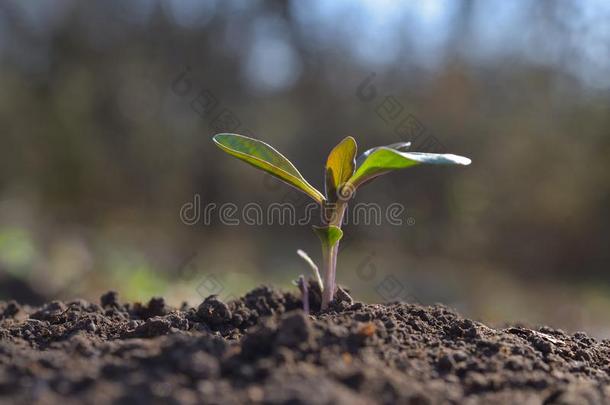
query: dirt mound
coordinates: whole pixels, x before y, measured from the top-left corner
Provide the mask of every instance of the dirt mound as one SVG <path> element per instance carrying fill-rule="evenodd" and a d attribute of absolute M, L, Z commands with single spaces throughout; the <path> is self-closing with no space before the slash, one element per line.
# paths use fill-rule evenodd
<path fill-rule="evenodd" d="M 348 296 L 327 312 L 306 315 L 300 310 L 301 302 L 297 296 L 261 286 L 237 300 L 225 304 L 212 295 L 196 308 L 167 306 L 162 298 L 154 298 L 146 305 L 120 303 L 116 294 L 111 292 L 102 296 L 99 304 L 79 300 L 66 303 L 54 301 L 37 308 L 23 307 L 14 302 L 0 303 L 0 401 L 16 403 L 185 403 L 207 403 L 400 404 L 457 403 L 574 404 L 610 402 L 610 341 L 600 342 L 581 333 L 571 335 L 546 327 L 535 330 L 517 327 L 498 330 L 461 317 L 450 309 L 440 305 L 428 307 L 403 303 L 372 305 L 351 302 Z"/>

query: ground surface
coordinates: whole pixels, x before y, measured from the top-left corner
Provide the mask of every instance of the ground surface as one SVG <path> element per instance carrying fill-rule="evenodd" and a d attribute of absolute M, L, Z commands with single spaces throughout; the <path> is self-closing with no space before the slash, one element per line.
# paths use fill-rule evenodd
<path fill-rule="evenodd" d="M 531 329 L 514 327 L 498 330 L 464 318 L 444 306 L 427 307 L 404 303 L 373 305 L 352 302 L 346 295 L 328 312 L 307 316 L 300 310 L 301 302 L 297 296 L 262 287 L 252 291 L 240 300 L 225 304 L 212 297 L 196 308 L 170 308 L 159 298 L 145 305 L 120 303 L 114 293 L 105 294 L 97 304 L 81 301 L 49 303 L 39 308 L 22 307 L 15 303 L 0 303 L 0 403 L 119 403 L 138 404 L 161 403 L 194 403 L 413 404 L 444 403 L 585 404 L 610 403 L 610 342 L 595 340 L 581 333 L 571 335 L 549 328 Z M 316 297 L 312 295 L 312 307 L 317 305 Z"/>

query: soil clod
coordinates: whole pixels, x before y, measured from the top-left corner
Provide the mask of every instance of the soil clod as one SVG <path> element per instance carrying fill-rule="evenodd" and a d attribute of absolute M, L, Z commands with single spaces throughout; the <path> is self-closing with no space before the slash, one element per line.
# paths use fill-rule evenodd
<path fill-rule="evenodd" d="M 110 307 L 114 307 L 118 306 L 118 293 L 115 291 L 109 291 L 101 296 L 100 301 L 101 305 L 103 308 Z"/>
<path fill-rule="evenodd" d="M 214 294 L 204 300 L 204 302 L 198 307 L 197 314 L 202 321 L 214 326 L 218 326 L 228 322 L 231 320 L 232 314 L 227 304 L 218 299 Z"/>

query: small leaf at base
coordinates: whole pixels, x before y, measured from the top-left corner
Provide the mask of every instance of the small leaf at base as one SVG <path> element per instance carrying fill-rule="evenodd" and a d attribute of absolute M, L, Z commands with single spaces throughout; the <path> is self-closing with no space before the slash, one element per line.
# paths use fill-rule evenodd
<path fill-rule="evenodd" d="M 341 240 L 343 233 L 341 229 L 333 225 L 325 227 L 321 227 L 313 226 L 313 230 L 322 242 L 323 247 L 330 248 L 337 244 Z"/>

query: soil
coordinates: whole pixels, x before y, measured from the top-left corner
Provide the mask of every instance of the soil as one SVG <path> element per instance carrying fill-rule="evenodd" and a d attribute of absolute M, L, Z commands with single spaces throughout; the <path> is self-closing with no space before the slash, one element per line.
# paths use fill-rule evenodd
<path fill-rule="evenodd" d="M 329 310 L 308 315 L 302 313 L 299 295 L 260 286 L 236 301 L 224 303 L 212 295 L 197 307 L 171 308 L 159 297 L 144 305 L 121 303 L 114 292 L 104 294 L 98 304 L 77 300 L 70 302 L 52 301 L 40 307 L 21 306 L 14 302 L 0 302 L 0 402 L 30 404 L 114 403 L 137 404 L 165 403 L 188 404 L 200 403 L 219 404 L 261 403 L 272 404 L 423 404 L 449 403 L 582 404 L 610 403 L 610 341 L 597 341 L 583 333 L 570 334 L 548 327 L 533 329 L 517 326 L 495 329 L 462 317 L 443 305 L 427 306 L 406 303 L 370 304 L 355 302 L 344 291 Z M 310 305 L 316 310 L 319 305 L 319 297 L 314 289 L 310 293 Z"/>

